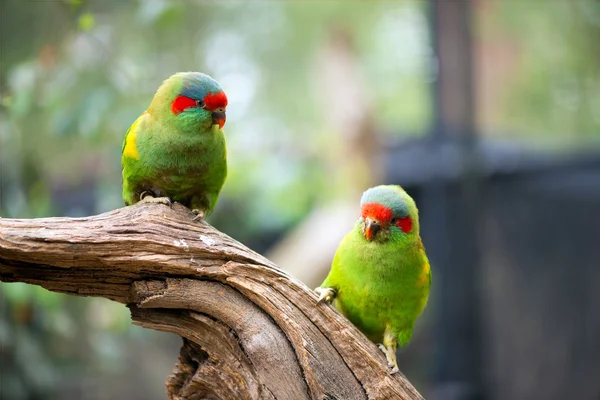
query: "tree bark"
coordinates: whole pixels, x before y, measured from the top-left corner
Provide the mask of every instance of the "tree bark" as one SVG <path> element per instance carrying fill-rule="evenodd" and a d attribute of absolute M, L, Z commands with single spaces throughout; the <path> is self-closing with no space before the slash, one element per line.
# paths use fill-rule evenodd
<path fill-rule="evenodd" d="M 130 308 L 133 322 L 144 327 L 179 334 L 184 340 L 177 365 L 165 385 L 170 399 L 423 399 L 401 373 L 390 376 L 383 353 L 348 321 L 329 305 L 316 303 L 316 295 L 302 283 L 280 270 L 268 260 L 203 222 L 193 222 L 190 211 L 177 203 L 171 208 L 156 203 L 127 207 L 100 215 L 83 218 L 0 219 L 0 281 L 5 282 L 22 282 L 38 285 L 52 291 L 76 295 L 102 297 L 125 304 Z"/>

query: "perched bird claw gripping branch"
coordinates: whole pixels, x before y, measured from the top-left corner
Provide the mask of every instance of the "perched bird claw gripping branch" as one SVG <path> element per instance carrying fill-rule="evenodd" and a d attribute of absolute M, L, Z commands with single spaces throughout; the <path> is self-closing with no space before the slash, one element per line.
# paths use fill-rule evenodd
<path fill-rule="evenodd" d="M 324 288 L 318 287 L 314 290 L 319 296 L 318 303 L 322 303 L 324 302 L 328 304 L 332 303 L 335 297 L 336 293 L 334 289 L 330 288 Z"/>
<path fill-rule="evenodd" d="M 203 219 L 211 214 L 216 204 L 227 174 L 226 149 L 225 138 L 222 129 L 226 120 L 227 97 L 218 83 L 206 74 L 195 72 L 176 73 L 164 81 L 157 91 L 149 107 L 132 125 L 127 132 L 122 149 L 123 198 L 127 206 L 138 202 L 166 204 L 170 206 L 173 202 L 178 202 L 191 209 L 196 215 L 193 220 Z"/>
<path fill-rule="evenodd" d="M 170 198 L 166 197 L 155 197 L 147 191 L 145 191 L 140 194 L 140 199 L 139 203 L 155 203 L 167 205 L 167 206 L 172 207 L 172 201 Z"/>
<path fill-rule="evenodd" d="M 202 210 L 197 209 L 193 209 L 192 212 L 196 216 L 191 220 L 195 221 L 199 220 L 204 219 L 205 215 L 205 212 Z"/>
<path fill-rule="evenodd" d="M 387 346 L 383 344 L 377 344 L 380 349 L 384 354 L 388 363 L 388 367 L 390 368 L 390 374 L 393 374 L 399 371 L 398 364 L 397 366 L 396 349 L 396 345 L 391 346 Z"/>
<path fill-rule="evenodd" d="M 330 272 L 323 283 L 315 290 L 319 297 L 319 302 L 331 303 L 371 340 L 378 344 L 385 355 L 392 374 L 398 372 L 396 353 L 397 346 L 406 346 L 411 338 L 415 321 L 427 304 L 431 282 L 430 266 L 419 233 L 418 210 L 413 200 L 400 186 L 390 185 L 371 188 L 364 193 L 361 199 L 361 214 L 352 231 L 343 239 L 335 255 Z"/>

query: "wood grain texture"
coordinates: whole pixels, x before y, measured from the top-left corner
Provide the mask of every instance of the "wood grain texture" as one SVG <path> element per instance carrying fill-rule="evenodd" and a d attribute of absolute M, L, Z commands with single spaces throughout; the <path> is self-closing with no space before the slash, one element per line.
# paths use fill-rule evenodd
<path fill-rule="evenodd" d="M 384 356 L 370 341 L 342 316 L 328 305 L 317 304 L 314 292 L 261 256 L 204 222 L 192 222 L 193 215 L 184 207 L 176 204 L 171 208 L 158 204 L 141 204 L 86 218 L 0 219 L 0 281 L 5 282 L 24 282 L 41 286 L 49 290 L 75 295 L 103 297 L 129 305 L 134 323 L 149 328 L 176 333 L 185 339 L 178 361 L 166 383 L 169 399 L 423 399 L 402 374 L 389 375 Z"/>

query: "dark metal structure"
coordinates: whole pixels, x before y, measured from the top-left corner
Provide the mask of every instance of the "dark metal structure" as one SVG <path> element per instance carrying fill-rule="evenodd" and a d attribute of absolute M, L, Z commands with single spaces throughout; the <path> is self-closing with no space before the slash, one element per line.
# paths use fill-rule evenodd
<path fill-rule="evenodd" d="M 433 390 L 423 394 L 432 399 L 600 399 L 600 287 L 600 153 L 597 149 L 571 154 L 547 154 L 479 138 L 474 121 L 477 110 L 474 89 L 471 1 L 432 0 L 432 35 L 438 63 L 437 79 L 434 85 L 435 126 L 428 137 L 401 143 L 388 149 L 387 181 L 401 184 L 416 198 L 421 210 L 422 230 L 435 277 L 432 300 L 435 318 Z"/>

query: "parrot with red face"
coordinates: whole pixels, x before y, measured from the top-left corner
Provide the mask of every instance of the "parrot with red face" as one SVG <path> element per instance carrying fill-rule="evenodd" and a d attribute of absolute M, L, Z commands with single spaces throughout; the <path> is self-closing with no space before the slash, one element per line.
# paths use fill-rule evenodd
<path fill-rule="evenodd" d="M 226 144 L 223 129 L 226 119 L 227 97 L 219 84 L 208 75 L 197 72 L 176 73 L 164 81 L 157 91 L 149 107 L 131 126 L 127 132 L 122 149 L 122 194 L 126 205 L 142 202 L 162 203 L 169 205 L 174 201 L 178 202 L 191 209 L 198 216 L 194 219 L 207 217 L 214 209 L 227 175 Z"/>
<path fill-rule="evenodd" d="M 380 344 L 392 373 L 398 372 L 396 349 L 399 344 L 403 348 L 411 339 L 415 322 L 427 304 L 431 283 L 431 270 L 419 232 L 418 210 L 414 201 L 399 185 L 383 185 L 368 189 L 362 196 L 360 203 L 361 213 L 352 231 L 348 233 L 339 246 L 333 260 L 330 272 L 322 284 L 316 290 L 320 302 L 331 303 L 372 341 Z"/>

